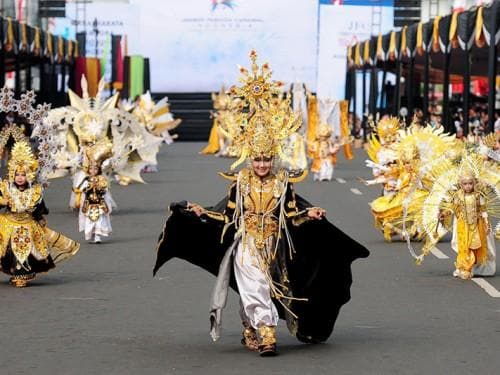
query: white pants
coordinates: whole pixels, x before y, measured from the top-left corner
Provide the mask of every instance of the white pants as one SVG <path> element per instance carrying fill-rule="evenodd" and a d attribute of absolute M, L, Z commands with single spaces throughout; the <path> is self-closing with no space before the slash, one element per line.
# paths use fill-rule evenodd
<path fill-rule="evenodd" d="M 331 162 L 330 160 L 322 160 L 321 163 L 319 172 L 314 174 L 314 180 L 317 181 L 323 181 L 327 180 L 329 181 L 332 179 L 334 170 L 334 166 Z"/>
<path fill-rule="evenodd" d="M 256 329 L 262 326 L 276 326 L 278 322 L 279 318 L 277 310 L 271 298 L 270 286 L 263 271 L 259 267 L 257 255 L 249 249 L 245 249 L 242 241 L 240 239 L 234 259 L 234 266 L 235 276 L 239 291 L 240 297 L 240 315 L 243 322 L 247 323 Z M 251 238 L 247 238 L 249 246 L 253 246 L 253 242 Z"/>

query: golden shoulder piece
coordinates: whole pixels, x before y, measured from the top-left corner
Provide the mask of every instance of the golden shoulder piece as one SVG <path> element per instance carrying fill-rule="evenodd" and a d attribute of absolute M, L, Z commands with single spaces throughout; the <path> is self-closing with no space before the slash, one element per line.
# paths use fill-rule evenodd
<path fill-rule="evenodd" d="M 234 172 L 219 172 L 218 174 L 224 178 L 230 181 L 236 181 L 238 177 L 238 174 Z"/>
<path fill-rule="evenodd" d="M 306 170 L 290 172 L 288 180 L 291 183 L 297 183 L 301 182 L 306 178 L 308 174 L 308 170 L 306 168 Z"/>

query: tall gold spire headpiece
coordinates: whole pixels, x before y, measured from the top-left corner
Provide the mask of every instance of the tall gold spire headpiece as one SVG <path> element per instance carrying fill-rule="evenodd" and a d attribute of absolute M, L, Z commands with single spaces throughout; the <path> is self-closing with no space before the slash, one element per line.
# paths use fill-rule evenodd
<path fill-rule="evenodd" d="M 254 158 L 259 157 L 273 157 L 277 155 L 285 159 L 282 147 L 283 141 L 299 129 L 302 120 L 300 116 L 296 116 L 291 107 L 289 98 L 280 99 L 283 82 L 271 80 L 272 73 L 267 62 L 260 67 L 257 63 L 257 54 L 253 49 L 250 53 L 251 65 L 251 71 L 239 66 L 241 76 L 239 80 L 242 85 L 238 87 L 234 86 L 228 91 L 232 99 L 229 111 L 230 115 L 221 124 L 221 131 L 233 141 L 233 145 L 240 149 L 240 158 L 230 167 L 233 169 L 240 164 L 248 157 Z"/>
<path fill-rule="evenodd" d="M 25 172 L 27 181 L 31 183 L 35 180 L 38 169 L 38 162 L 32 151 L 32 150 L 29 144 L 26 140 L 22 140 L 15 143 L 12 149 L 9 160 L 8 165 L 8 177 L 10 182 L 14 181 L 16 172 Z"/>

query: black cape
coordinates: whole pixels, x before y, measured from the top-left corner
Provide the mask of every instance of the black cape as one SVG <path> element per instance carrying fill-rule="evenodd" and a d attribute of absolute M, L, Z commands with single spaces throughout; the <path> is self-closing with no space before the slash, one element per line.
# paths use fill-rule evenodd
<path fill-rule="evenodd" d="M 291 258 L 287 248 L 283 252 L 290 284 L 294 296 L 298 298 L 307 298 L 307 301 L 293 301 L 289 307 L 298 317 L 294 333 L 299 340 L 305 342 L 323 342 L 330 336 L 341 307 L 350 300 L 350 287 L 352 283 L 351 264 L 356 258 L 367 258 L 369 251 L 325 219 L 308 221 L 298 226 L 287 224 L 295 251 Z M 157 258 L 153 272 L 154 276 L 161 266 L 173 258 L 180 258 L 202 268 L 216 276 L 221 262 L 234 237 L 234 226 L 229 226 L 221 242 L 224 223 L 203 216 L 199 218 L 186 209 L 187 201 L 170 204 L 171 213 L 165 224 L 157 246 Z M 297 194 L 296 201 L 299 210 L 312 206 Z M 227 198 L 209 210 L 220 212 L 226 207 Z M 281 304 L 276 304 L 281 318 L 285 319 L 285 312 Z M 233 279 L 230 286 L 237 292 L 237 286 Z"/>

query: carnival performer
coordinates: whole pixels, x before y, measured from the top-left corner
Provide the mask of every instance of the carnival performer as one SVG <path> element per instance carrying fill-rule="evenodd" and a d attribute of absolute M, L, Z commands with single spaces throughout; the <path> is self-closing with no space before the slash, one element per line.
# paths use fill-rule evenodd
<path fill-rule="evenodd" d="M 213 104 L 213 111 L 211 111 L 211 117 L 213 120 L 213 124 L 210 132 L 207 146 L 200 151 L 201 154 L 212 154 L 220 156 L 226 156 L 228 152 L 225 137 L 224 136 L 219 129 L 220 127 L 219 122 L 224 120 L 224 114 L 228 109 L 230 105 L 230 98 L 224 86 L 222 86 L 218 93 L 212 93 L 211 97 Z"/>
<path fill-rule="evenodd" d="M 48 213 L 43 198 L 43 188 L 36 180 L 36 174 L 38 170 L 38 162 L 33 154 L 27 141 L 18 141 L 13 147 L 8 164 L 8 178 L 0 181 L 0 204 L 6 211 L 0 214 L 0 267 L 3 272 L 11 276 L 10 283 L 17 287 L 26 287 L 27 283 L 35 278 L 36 274 L 46 272 L 55 267 L 56 263 L 69 258 L 78 252 L 80 245 L 74 241 L 55 232 L 47 227 L 45 217 Z"/>
<path fill-rule="evenodd" d="M 396 183 L 388 183 L 381 179 L 384 184 L 384 195 L 370 203 L 371 209 L 374 216 L 376 227 L 382 230 L 386 241 L 390 242 L 395 235 L 404 240 L 420 238 L 421 231 L 415 223 L 410 223 L 410 219 L 403 221 L 404 214 L 408 217 L 412 217 L 421 203 L 427 196 L 431 186 L 430 180 L 428 175 L 429 171 L 434 164 L 439 163 L 440 158 L 453 150 L 456 146 L 456 140 L 454 136 L 450 136 L 444 133 L 442 128 L 435 129 L 429 126 L 421 128 L 412 128 L 399 131 L 397 145 L 393 146 L 396 152 L 396 158 L 399 170 L 395 173 L 385 162 L 384 168 L 389 175 L 388 180 L 393 176 L 397 176 Z"/>
<path fill-rule="evenodd" d="M 418 171 L 420 154 L 416 148 L 410 148 L 400 155 L 400 163 L 398 177 L 395 184 L 385 187 L 385 195 L 381 196 L 370 203 L 371 210 L 375 220 L 375 224 L 377 228 L 382 230 L 384 238 L 387 242 L 391 242 L 394 235 L 399 235 L 403 240 L 405 239 L 403 231 L 397 223 L 402 221 L 403 215 L 403 202 L 410 194 L 412 188 L 418 184 Z M 418 195 L 419 199 L 425 199 L 426 193 L 421 185 L 418 190 Z M 416 236 L 417 233 L 415 226 L 411 232 L 411 236 Z"/>
<path fill-rule="evenodd" d="M 372 119 L 369 123 L 373 130 L 373 135 L 369 138 L 367 152 L 370 160 L 366 160 L 366 165 L 372 169 L 373 179 L 364 182 L 368 185 L 383 184 L 382 195 L 393 194 L 398 177 L 397 158 L 398 158 L 396 150 L 398 142 L 399 132 L 401 125 L 399 119 L 392 117 L 383 117 L 375 126 Z"/>
<path fill-rule="evenodd" d="M 86 175 L 80 187 L 82 194 L 82 203 L 79 213 L 79 231 L 85 233 L 85 240 L 98 244 L 102 242 L 102 237 L 107 237 L 112 233 L 111 220 L 111 216 L 113 205 L 109 193 L 109 182 L 107 177 L 102 174 L 102 166 L 101 155 L 95 152 L 95 148 L 91 148 L 87 150 L 87 161 L 84 167 Z"/>
<path fill-rule="evenodd" d="M 54 140 L 58 125 L 46 120 L 50 106 L 45 104 L 35 105 L 36 98 L 33 90 L 21 94 L 20 99 L 15 99 L 13 91 L 5 87 L 0 90 L 0 113 L 14 114 L 14 118 L 23 119 L 23 124 L 11 123 L 2 129 L 0 137 L 0 149 L 9 153 L 6 177 L 0 181 L 0 205 L 4 210 L 0 215 L 0 270 L 10 276 L 11 284 L 17 287 L 24 287 L 39 273 L 46 272 L 55 267 L 56 264 L 70 258 L 77 253 L 80 247 L 78 243 L 47 227 L 46 218 L 48 212 L 43 199 L 44 187 L 48 187 L 48 178 L 56 168 L 53 156 L 58 147 Z M 36 156 L 32 149 L 28 136 L 23 132 L 28 129 L 36 147 Z M 7 147 L 12 142 L 12 148 Z"/>
<path fill-rule="evenodd" d="M 145 183 L 140 174 L 146 165 L 157 165 L 157 155 L 162 139 L 150 133 L 145 127 L 141 125 L 137 117 L 124 110 L 116 108 L 118 97 L 118 93 L 107 99 L 104 98 L 104 80 L 100 80 L 96 97 L 90 97 L 85 77 L 82 75 L 82 83 L 83 96 L 81 97 L 69 89 L 70 106 L 58 108 L 50 111 L 48 117 L 50 121 L 58 124 L 60 132 L 67 136 L 58 137 L 60 150 L 65 150 L 65 156 L 58 152 L 53 156 L 58 163 L 58 168 L 69 168 L 74 174 L 82 170 L 82 151 L 86 146 L 100 140 L 111 141 L 113 154 L 112 161 L 104 173 L 114 176 L 121 185 L 127 185 L 133 182 Z M 78 182 L 74 182 L 73 186 L 78 185 Z"/>
<path fill-rule="evenodd" d="M 308 144 L 309 153 L 312 157 L 311 171 L 314 173 L 313 177 L 315 181 L 331 181 L 336 163 L 336 155 L 340 148 L 339 144 L 332 139 L 333 130 L 331 126 L 325 123 L 324 123 L 319 126 L 317 137 L 313 142 Z"/>
<path fill-rule="evenodd" d="M 327 340 L 333 329 L 339 310 L 348 300 L 351 281 L 350 263 L 358 258 L 368 256 L 368 251 L 325 219 L 325 210 L 311 205 L 294 192 L 293 182 L 299 182 L 302 176 L 292 175 L 278 166 L 278 158 L 283 155 L 282 142 L 301 125 L 289 105 L 274 105 L 273 97 L 280 94 L 281 82 L 272 81 L 268 64 L 257 66 L 255 50 L 250 55 L 252 62 L 251 71 L 240 67 L 242 87 L 231 88 L 231 95 L 242 100 L 243 106 L 234 114 L 234 130 L 225 129 L 240 150 L 240 158 L 232 165 L 232 169 L 249 159 L 249 165 L 238 172 L 222 174 L 231 181 L 227 197 L 213 208 L 205 208 L 196 203 L 182 202 L 173 204 L 160 239 L 154 273 L 172 257 L 178 257 L 200 266 L 218 277 L 212 297 L 210 318 L 212 339 L 217 340 L 220 335 L 222 310 L 225 306 L 229 286 L 240 294 L 240 315 L 243 325 L 243 343 L 248 349 L 259 352 L 261 356 L 276 355 L 276 328 L 279 318 L 286 319 L 289 330 L 301 341 L 313 344 Z M 327 248 L 328 244 L 334 244 L 335 248 Z"/>
<path fill-rule="evenodd" d="M 459 181 L 459 189 L 453 194 L 449 203 L 451 207 L 449 209 L 443 208 L 440 214 L 443 222 L 447 214 L 453 215 L 454 219 L 452 247 L 457 253 L 457 258 L 455 264 L 456 268 L 452 275 L 464 279 L 470 279 L 474 274 L 482 276 L 491 276 L 495 274 L 496 268 L 495 255 L 496 257 L 496 249 L 492 230 L 488 218 L 485 199 L 481 194 L 476 187 L 476 182 L 473 172 L 462 172 Z"/>
<path fill-rule="evenodd" d="M 500 171 L 497 166 L 492 168 L 477 151 L 469 147 L 463 147 L 461 156 L 439 160 L 439 164 L 434 165 L 431 173 L 434 177 L 433 185 L 428 197 L 422 202 L 417 204 L 417 215 L 412 220 L 417 220 L 425 235 L 421 253 L 418 257 L 410 245 L 412 255 L 419 265 L 447 230 L 452 230 L 452 248 L 457 254 L 453 276 L 462 279 L 471 279 L 474 275 L 481 276 L 493 276 L 496 271 L 496 248 L 492 224 L 492 220 L 500 217 L 500 198 L 498 190 Z"/>

